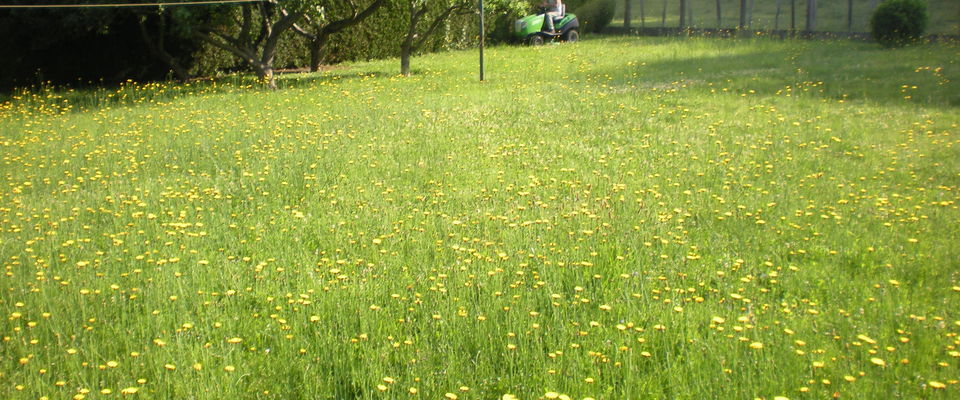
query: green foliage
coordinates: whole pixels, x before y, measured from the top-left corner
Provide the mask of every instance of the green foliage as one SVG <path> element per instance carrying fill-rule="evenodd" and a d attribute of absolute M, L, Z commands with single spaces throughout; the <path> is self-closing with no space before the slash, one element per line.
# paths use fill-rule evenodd
<path fill-rule="evenodd" d="M 580 22 L 582 31 L 587 32 L 597 33 L 603 30 L 612 21 L 616 8 L 616 0 L 587 0 L 577 8 L 573 8 L 568 4 L 568 10 L 572 10 L 577 16 Z"/>
<path fill-rule="evenodd" d="M 924 0 L 886 0 L 878 6 L 871 19 L 871 33 L 874 39 L 885 47 L 899 47 L 914 42 L 923 36 L 928 24 L 927 6 Z"/>

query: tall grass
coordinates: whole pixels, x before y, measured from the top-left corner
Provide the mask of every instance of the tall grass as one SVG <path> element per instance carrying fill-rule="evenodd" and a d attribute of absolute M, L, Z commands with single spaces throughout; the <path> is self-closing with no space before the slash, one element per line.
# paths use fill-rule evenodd
<path fill-rule="evenodd" d="M 887 51 L 860 43 L 745 40 L 611 38 L 543 48 L 495 48 L 488 52 L 487 82 L 477 82 L 474 52 L 429 55 L 416 60 L 414 77 L 397 77 L 395 60 L 354 64 L 325 73 L 283 76 L 277 92 L 261 91 L 242 78 L 181 86 L 131 84 L 110 93 L 25 92 L 0 108 L 3 190 L 0 194 L 0 338 L 0 397 L 21 399 L 85 397 L 200 398 L 562 398 L 953 398 L 958 389 L 960 167 L 958 47 L 940 44 Z"/>

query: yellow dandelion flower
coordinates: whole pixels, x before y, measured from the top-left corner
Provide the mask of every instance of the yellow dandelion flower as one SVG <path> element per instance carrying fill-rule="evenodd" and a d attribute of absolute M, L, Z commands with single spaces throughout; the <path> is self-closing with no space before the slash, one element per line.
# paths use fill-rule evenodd
<path fill-rule="evenodd" d="M 235 344 L 240 343 L 244 340 L 243 339 L 238 337 L 234 337 L 226 340 L 227 343 Z"/>
<path fill-rule="evenodd" d="M 129 387 L 121 389 L 120 393 L 124 395 L 131 395 L 136 394 L 139 390 L 139 388 L 135 387 Z"/>
<path fill-rule="evenodd" d="M 509 394 L 504 394 L 501 398 L 501 400 L 518 400 L 518 399 L 515 395 L 511 394 L 507 393 Z"/>
<path fill-rule="evenodd" d="M 763 344 L 760 342 L 753 342 L 748 346 L 752 349 L 761 349 L 763 348 Z"/>
<path fill-rule="evenodd" d="M 936 389 L 942 389 L 946 388 L 946 385 L 943 383 L 936 381 L 928 381 L 928 385 L 933 388 Z"/>
<path fill-rule="evenodd" d="M 457 400 L 458 398 L 458 396 L 456 394 L 448 392 L 449 393 L 445 393 L 444 397 L 450 400 Z"/>
<path fill-rule="evenodd" d="M 228 365 L 223 368 L 223 370 L 226 372 L 233 372 L 235 371 L 235 367 L 231 365 Z"/>
<path fill-rule="evenodd" d="M 172 371 L 176 369 L 176 366 L 173 364 L 165 364 L 164 367 L 165 369 L 170 370 Z"/>
<path fill-rule="evenodd" d="M 886 365 L 886 362 L 882 359 L 874 357 L 875 358 L 871 358 L 870 361 L 871 363 L 878 366 L 883 367 Z"/>
<path fill-rule="evenodd" d="M 544 395 L 545 398 L 550 399 L 558 399 L 560 395 L 559 393 L 550 391 L 552 392 L 546 392 Z"/>

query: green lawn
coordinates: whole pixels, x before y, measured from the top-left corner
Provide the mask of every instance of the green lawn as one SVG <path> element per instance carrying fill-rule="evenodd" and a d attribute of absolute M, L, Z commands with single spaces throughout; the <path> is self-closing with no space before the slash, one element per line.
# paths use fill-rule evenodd
<path fill-rule="evenodd" d="M 265 91 L 243 76 L 185 85 L 151 84 L 88 92 L 42 90 L 21 94 L 0 105 L 0 260 L 0 399 L 106 398 L 448 399 L 629 398 L 957 398 L 960 391 L 960 111 L 960 46 L 943 44 L 887 50 L 866 43 L 614 37 L 540 48 L 499 47 L 487 51 L 488 82 L 476 81 L 476 52 L 434 54 L 414 59 L 415 76 L 398 78 L 396 60 L 352 64 L 323 73 L 282 76 L 278 92 Z"/>
<path fill-rule="evenodd" d="M 646 27 L 677 27 L 679 23 L 680 5 L 679 0 L 632 0 L 631 6 L 632 26 L 639 28 L 642 24 Z M 791 0 L 747 0 L 748 9 L 753 2 L 753 16 L 748 23 L 753 30 L 771 30 L 775 29 L 788 30 L 791 26 Z M 960 34 L 960 2 L 953 0 L 927 0 L 929 20 L 927 33 L 956 35 Z M 817 22 L 815 30 L 830 32 L 848 32 L 848 0 L 818 0 L 817 5 Z M 689 9 L 687 25 L 696 28 L 717 28 L 717 0 L 687 0 Z M 852 32 L 870 32 L 869 22 L 874 9 L 881 0 L 853 0 Z M 740 0 L 719 0 L 721 15 L 719 28 L 736 28 L 739 22 L 740 8 Z M 807 0 L 792 0 L 794 7 L 795 28 L 801 31 L 806 28 Z M 623 26 L 624 0 L 616 0 L 617 10 L 612 26 Z M 644 11 L 641 19 L 641 2 Z M 778 17 L 778 3 L 780 12 Z"/>

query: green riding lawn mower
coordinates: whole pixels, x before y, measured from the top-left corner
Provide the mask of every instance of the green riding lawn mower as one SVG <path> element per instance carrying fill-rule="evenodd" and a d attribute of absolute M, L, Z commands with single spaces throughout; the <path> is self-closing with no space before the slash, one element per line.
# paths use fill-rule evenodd
<path fill-rule="evenodd" d="M 561 41 L 573 43 L 579 41 L 579 22 L 575 14 L 565 12 L 565 7 L 561 7 L 560 17 L 553 17 L 554 29 L 551 31 L 545 18 L 551 18 L 541 10 L 540 13 L 535 14 L 524 17 L 516 21 L 514 27 L 514 38 L 520 42 L 535 46 L 543 45 L 548 42 Z"/>

